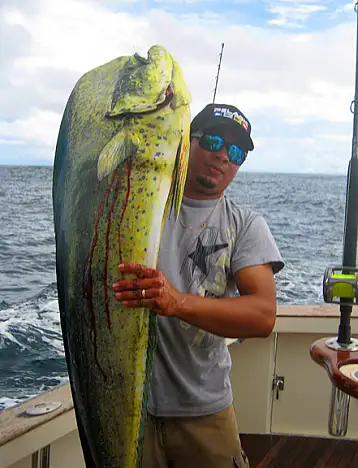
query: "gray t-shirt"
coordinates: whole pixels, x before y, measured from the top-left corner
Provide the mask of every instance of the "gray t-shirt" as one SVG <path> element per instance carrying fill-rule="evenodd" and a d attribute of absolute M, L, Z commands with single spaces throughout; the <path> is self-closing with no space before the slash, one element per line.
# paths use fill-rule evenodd
<path fill-rule="evenodd" d="M 209 297 L 219 298 L 238 295 L 233 275 L 242 268 L 253 265 L 271 263 L 276 274 L 284 265 L 281 256 L 266 222 L 261 215 L 249 209 L 240 207 L 225 196 L 212 214 L 205 229 L 184 229 L 180 221 L 174 222 L 174 215 L 169 216 L 165 224 L 159 252 L 158 268 L 179 291 Z M 223 410 L 232 403 L 232 393 L 229 375 L 231 366 L 231 360 L 225 339 L 200 329 L 174 317 L 157 316 L 158 343 L 154 358 L 151 385 L 148 403 L 148 411 L 155 416 L 189 416 L 209 414 Z M 179 218 L 185 226 L 196 226 L 201 224 L 211 212 L 218 200 L 195 200 L 184 197 Z"/>

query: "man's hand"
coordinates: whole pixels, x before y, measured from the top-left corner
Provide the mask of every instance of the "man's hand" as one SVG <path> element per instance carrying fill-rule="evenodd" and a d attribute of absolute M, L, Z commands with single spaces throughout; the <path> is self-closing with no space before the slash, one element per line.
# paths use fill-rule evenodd
<path fill-rule="evenodd" d="M 119 264 L 119 272 L 124 273 L 136 274 L 137 278 L 119 280 L 112 285 L 115 292 L 115 298 L 122 303 L 125 307 L 134 308 L 149 308 L 158 315 L 173 316 L 183 300 L 183 294 L 176 290 L 162 272 L 146 266 L 132 263 Z"/>
<path fill-rule="evenodd" d="M 173 287 L 167 278 L 160 271 L 141 265 L 128 263 L 119 266 L 120 272 L 134 274 L 138 278 L 121 280 L 113 284 L 116 299 L 122 302 L 125 307 L 136 308 L 149 308 L 158 315 L 169 316 L 174 316 L 190 324 L 219 336 L 230 338 L 268 337 L 274 328 L 276 316 L 276 289 L 272 267 L 268 264 L 247 267 L 236 273 L 235 278 L 240 297 L 214 298 L 182 293 Z"/>

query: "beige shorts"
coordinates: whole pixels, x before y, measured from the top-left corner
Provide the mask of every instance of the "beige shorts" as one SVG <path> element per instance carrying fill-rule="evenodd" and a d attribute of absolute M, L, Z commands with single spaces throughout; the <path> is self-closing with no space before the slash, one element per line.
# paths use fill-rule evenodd
<path fill-rule="evenodd" d="M 207 416 L 178 418 L 157 418 L 149 416 L 145 427 L 144 438 L 144 445 L 143 468 L 236 468 L 249 468 L 249 462 L 241 446 L 234 409 L 232 405 L 221 412 Z"/>

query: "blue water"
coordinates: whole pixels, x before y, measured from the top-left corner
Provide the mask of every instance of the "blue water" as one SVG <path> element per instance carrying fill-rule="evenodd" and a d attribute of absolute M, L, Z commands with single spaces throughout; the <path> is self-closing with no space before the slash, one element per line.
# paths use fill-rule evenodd
<path fill-rule="evenodd" d="M 52 210 L 52 167 L 14 167 L 0 166 L 0 409 L 13 405 L 67 380 L 67 374 L 60 328 L 57 300 L 55 268 L 55 251 Z M 278 304 L 295 304 L 322 303 L 322 277 L 326 266 L 341 264 L 346 178 L 341 176 L 245 173 L 241 172 L 228 192 L 234 199 L 263 213 L 272 231 L 286 263 L 285 269 L 277 275 Z"/>

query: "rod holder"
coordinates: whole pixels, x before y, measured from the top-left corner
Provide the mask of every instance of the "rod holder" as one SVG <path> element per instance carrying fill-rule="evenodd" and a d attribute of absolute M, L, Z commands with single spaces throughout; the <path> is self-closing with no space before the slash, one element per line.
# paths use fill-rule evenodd
<path fill-rule="evenodd" d="M 50 445 L 46 445 L 46 446 L 42 448 L 38 451 L 32 454 L 32 461 L 31 468 L 50 468 Z"/>
<path fill-rule="evenodd" d="M 350 397 L 350 395 L 337 388 L 335 385 L 332 385 L 331 398 L 328 427 L 329 434 L 338 437 L 343 437 L 346 435 L 348 427 Z"/>

